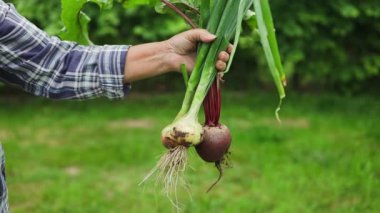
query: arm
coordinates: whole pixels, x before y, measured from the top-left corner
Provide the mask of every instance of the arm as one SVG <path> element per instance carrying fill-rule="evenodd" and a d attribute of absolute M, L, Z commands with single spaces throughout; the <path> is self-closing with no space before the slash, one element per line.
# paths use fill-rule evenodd
<path fill-rule="evenodd" d="M 131 82 L 152 77 L 166 73 L 170 71 L 170 67 L 168 62 L 166 58 L 166 54 L 167 48 L 165 42 L 154 42 L 156 43 L 151 43 L 134 46 L 130 47 L 130 49 L 126 59 L 125 73 L 124 78 L 125 82 Z"/>
<path fill-rule="evenodd" d="M 69 42 L 62 41 L 57 38 L 49 36 L 17 13 L 13 6 L 6 4 L 0 0 L 0 80 L 18 86 L 31 93 L 49 98 L 60 99 L 84 99 L 104 96 L 111 99 L 124 97 L 130 87 L 128 83 L 162 74 L 179 69 L 180 64 L 185 63 L 190 71 L 194 64 L 197 43 L 200 41 L 205 42 L 212 42 L 216 38 L 206 31 L 198 29 L 185 32 L 177 35 L 166 41 L 139 45 L 131 47 L 122 45 L 106 46 L 84 46 Z M 228 52 L 221 52 L 216 66 L 220 71 L 224 70 L 229 56 Z"/>
<path fill-rule="evenodd" d="M 127 93 L 129 86 L 124 84 L 124 78 L 125 60 L 129 46 L 84 46 L 69 42 L 62 41 L 55 37 L 49 36 L 17 13 L 13 6 L 6 4 L 0 0 L 0 79 L 8 83 L 20 87 L 26 91 L 34 94 L 40 96 L 57 99 L 84 99 L 102 96 L 109 98 L 121 98 Z"/>

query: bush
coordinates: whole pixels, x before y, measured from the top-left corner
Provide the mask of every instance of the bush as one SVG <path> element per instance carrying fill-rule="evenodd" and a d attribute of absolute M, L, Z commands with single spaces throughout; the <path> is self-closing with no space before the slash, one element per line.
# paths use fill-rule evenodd
<path fill-rule="evenodd" d="M 380 12 L 379 1 L 373 0 L 361 1 L 349 0 L 319 1 L 299 0 L 290 4 L 289 1 L 278 0 L 272 1 L 274 14 L 280 42 L 280 46 L 284 56 L 285 65 L 287 72 L 293 78 L 293 83 L 302 85 L 315 84 L 331 86 L 341 86 L 357 84 L 375 76 L 380 74 L 380 44 L 379 40 L 380 30 Z"/>
<path fill-rule="evenodd" d="M 380 43 L 378 39 L 380 32 L 380 9 L 378 0 L 357 1 L 353 0 L 320 1 L 300 0 L 290 3 L 284 0 L 272 0 L 271 3 L 279 40 L 280 49 L 282 53 L 284 65 L 290 84 L 297 88 L 311 87 L 334 89 L 344 89 L 355 90 L 361 88 L 366 84 L 377 81 L 370 80 L 380 75 Z M 152 8 L 143 7 L 127 10 L 116 4 L 113 10 L 103 11 L 100 15 L 97 7 L 90 4 L 84 9 L 93 19 L 90 26 L 91 38 L 96 44 L 133 44 L 165 39 L 176 33 L 186 29 L 186 25 L 179 18 L 172 15 L 157 15 Z M 267 66 L 261 49 L 252 37 L 253 33 L 248 31 L 241 41 L 239 54 L 230 77 L 228 77 L 230 87 L 247 89 L 254 82 L 265 85 L 270 76 L 267 72 Z M 60 0 L 13 0 L 21 14 L 25 16 L 51 34 L 57 34 L 62 27 L 60 20 Z"/>

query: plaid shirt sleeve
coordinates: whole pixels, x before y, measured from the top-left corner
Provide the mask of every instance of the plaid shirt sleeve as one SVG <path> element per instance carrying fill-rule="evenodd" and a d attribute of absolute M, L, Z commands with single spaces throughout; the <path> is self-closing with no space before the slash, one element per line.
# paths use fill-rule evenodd
<path fill-rule="evenodd" d="M 125 96 L 130 88 L 130 85 L 123 83 L 126 56 L 129 46 L 120 45 L 98 46 L 84 46 L 71 42 L 62 41 L 56 37 L 49 36 L 16 12 L 12 4 L 6 4 L 0 0 L 0 81 L 15 85 L 27 91 L 36 95 L 54 99 L 85 99 L 103 96 L 112 99 L 121 98 Z"/>

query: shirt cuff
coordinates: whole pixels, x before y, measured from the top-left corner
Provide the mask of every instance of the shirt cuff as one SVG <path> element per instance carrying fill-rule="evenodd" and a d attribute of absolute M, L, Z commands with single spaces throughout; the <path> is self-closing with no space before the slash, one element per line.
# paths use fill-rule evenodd
<path fill-rule="evenodd" d="M 106 45 L 97 47 L 102 49 L 101 50 L 98 58 L 99 78 L 100 87 L 104 96 L 110 99 L 120 99 L 125 97 L 128 93 L 131 88 L 131 84 L 124 84 L 124 74 L 126 58 L 128 51 L 130 46 L 124 45 Z"/>

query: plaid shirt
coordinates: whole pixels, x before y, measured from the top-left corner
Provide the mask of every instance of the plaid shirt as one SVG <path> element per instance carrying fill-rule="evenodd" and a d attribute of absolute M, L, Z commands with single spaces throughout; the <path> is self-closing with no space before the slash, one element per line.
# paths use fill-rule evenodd
<path fill-rule="evenodd" d="M 71 42 L 62 41 L 56 37 L 49 36 L 34 25 L 18 14 L 13 5 L 7 4 L 0 0 L 0 81 L 20 87 L 26 91 L 36 95 L 54 99 L 85 99 L 103 96 L 112 99 L 124 97 L 129 89 L 129 85 L 123 84 L 124 74 L 124 69 L 128 47 L 123 45 L 97 46 L 84 46 Z"/>
<path fill-rule="evenodd" d="M 0 80 L 19 87 L 26 91 L 36 95 L 54 99 L 85 99 L 103 96 L 112 99 L 121 98 L 126 95 L 130 87 L 129 85 L 123 83 L 124 75 L 124 68 L 128 46 L 86 46 L 78 45 L 72 42 L 61 41 L 56 37 L 51 37 L 39 29 L 34 25 L 18 14 L 12 4 L 6 4 L 0 0 Z M 0 143 L 0 213 L 8 213 L 8 196 L 5 178 L 5 166 L 3 150 Z"/>
<path fill-rule="evenodd" d="M 5 159 L 3 150 L 1 144 L 0 145 L 0 213 L 7 213 L 9 212 L 8 201 L 8 196 L 6 183 L 5 176 Z"/>

